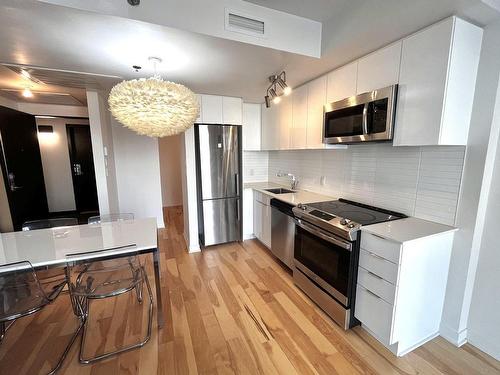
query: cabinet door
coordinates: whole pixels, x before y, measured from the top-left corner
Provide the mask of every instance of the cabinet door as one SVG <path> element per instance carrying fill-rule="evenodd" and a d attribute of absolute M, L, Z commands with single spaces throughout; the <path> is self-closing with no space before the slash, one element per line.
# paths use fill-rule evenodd
<path fill-rule="evenodd" d="M 243 103 L 242 119 L 243 131 L 243 150 L 250 151 L 255 151 L 261 149 L 261 105 L 259 104 Z"/>
<path fill-rule="evenodd" d="M 279 139 L 280 133 L 279 135 L 280 130 L 278 120 L 278 106 L 272 104 L 270 108 L 266 108 L 264 104 L 261 107 L 262 111 L 261 112 L 262 119 L 261 132 L 261 144 L 262 150 L 278 150 L 280 145 Z"/>
<path fill-rule="evenodd" d="M 262 209 L 263 205 L 254 198 L 253 203 L 253 232 L 255 236 L 256 237 L 260 240 L 262 241 L 262 213 L 263 215 Z"/>
<path fill-rule="evenodd" d="M 423 30 L 403 40 L 399 84 L 394 143 L 396 145 L 437 145 L 439 141 L 440 130 L 442 117 L 453 26 L 453 18 L 450 18 Z"/>
<path fill-rule="evenodd" d="M 292 125 L 290 137 L 290 148 L 297 149 L 302 149 L 306 148 L 307 142 L 307 121 L 308 109 L 307 105 L 308 101 L 308 86 L 304 85 L 294 90 L 291 97 L 292 103 Z"/>
<path fill-rule="evenodd" d="M 225 124 L 238 125 L 242 125 L 242 99 L 233 97 L 222 97 L 222 107 L 223 123 Z"/>
<path fill-rule="evenodd" d="M 271 208 L 270 206 L 262 205 L 262 242 L 269 248 L 271 248 Z"/>
<path fill-rule="evenodd" d="M 338 101 L 354 95 L 356 94 L 357 70 L 358 62 L 356 61 L 328 73 L 327 84 L 327 103 Z"/>
<path fill-rule="evenodd" d="M 357 84 L 357 94 L 359 94 L 383 88 L 398 83 L 402 41 L 397 42 L 359 59 L 358 63 Z"/>
<path fill-rule="evenodd" d="M 253 238 L 252 237 L 254 233 L 254 222 L 253 213 L 254 209 L 253 190 L 251 189 L 243 189 L 243 207 L 242 211 L 243 221 L 243 239 Z"/>
<path fill-rule="evenodd" d="M 313 81 L 308 84 L 307 119 L 307 148 L 324 148 L 323 139 L 324 106 L 326 103 L 327 75 Z"/>
<path fill-rule="evenodd" d="M 279 137 L 278 139 L 279 149 L 284 150 L 290 149 L 290 133 L 292 125 L 292 96 L 282 96 L 282 100 L 279 104 L 275 105 L 278 109 L 279 125 Z"/>
<path fill-rule="evenodd" d="M 222 124 L 223 120 L 223 111 L 222 98 L 221 96 L 207 95 L 202 95 L 202 122 L 207 124 L 211 123 L 218 124 Z"/>

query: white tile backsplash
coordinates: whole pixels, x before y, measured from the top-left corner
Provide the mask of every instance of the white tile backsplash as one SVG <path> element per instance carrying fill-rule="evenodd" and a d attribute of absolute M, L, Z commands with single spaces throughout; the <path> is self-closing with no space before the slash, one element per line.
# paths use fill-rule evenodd
<path fill-rule="evenodd" d="M 417 147 L 396 147 L 380 144 L 350 146 L 346 149 L 277 151 L 249 153 L 247 165 L 258 165 L 263 166 L 268 162 L 268 180 L 284 184 L 288 183 L 287 178 L 280 178 L 275 175 L 281 171 L 295 174 L 299 180 L 299 187 L 337 197 L 341 197 L 401 212 L 410 215 L 450 225 L 454 224 L 465 154 L 465 146 Z M 247 176 L 255 179 L 257 169 L 260 178 L 265 171 L 253 166 L 253 176 Z"/>
<path fill-rule="evenodd" d="M 268 181 L 268 152 L 243 151 L 243 182 L 261 182 Z"/>

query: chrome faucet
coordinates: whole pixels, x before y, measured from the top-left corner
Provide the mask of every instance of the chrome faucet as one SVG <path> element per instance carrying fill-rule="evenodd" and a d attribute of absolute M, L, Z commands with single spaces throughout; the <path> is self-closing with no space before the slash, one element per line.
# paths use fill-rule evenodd
<path fill-rule="evenodd" d="M 279 172 L 275 175 L 278 177 L 291 177 L 291 189 L 294 190 L 296 189 L 299 182 L 297 178 L 294 174 L 288 173 Z"/>

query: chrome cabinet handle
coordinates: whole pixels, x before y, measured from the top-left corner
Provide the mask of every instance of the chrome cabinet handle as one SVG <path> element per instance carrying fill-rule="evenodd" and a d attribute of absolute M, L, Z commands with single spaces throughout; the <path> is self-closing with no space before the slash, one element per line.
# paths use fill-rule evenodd
<path fill-rule="evenodd" d="M 364 287 L 359 284 L 357 285 L 359 286 L 363 289 L 368 293 L 372 295 L 373 296 L 378 299 L 382 299 L 382 297 L 381 297 Z"/>
<path fill-rule="evenodd" d="M 367 273 L 374 277 L 378 279 L 383 280 L 383 278 L 378 275 L 377 275 L 374 273 L 370 271 L 367 271 Z"/>
<path fill-rule="evenodd" d="M 363 111 L 362 122 L 363 134 L 368 134 L 368 126 L 367 119 L 368 107 L 369 103 L 365 103 L 364 106 Z"/>
<path fill-rule="evenodd" d="M 387 260 L 381 256 L 380 256 L 377 254 L 370 252 L 368 252 L 369 255 L 376 258 L 384 260 Z"/>

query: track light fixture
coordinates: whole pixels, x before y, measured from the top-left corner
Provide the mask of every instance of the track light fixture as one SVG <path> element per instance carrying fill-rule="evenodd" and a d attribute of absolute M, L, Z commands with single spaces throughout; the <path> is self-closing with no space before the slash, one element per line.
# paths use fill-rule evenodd
<path fill-rule="evenodd" d="M 281 91 L 282 95 L 288 96 L 292 91 L 291 87 L 287 85 L 286 80 L 286 74 L 284 70 L 279 75 L 273 75 L 269 77 L 270 85 L 267 90 L 265 98 L 265 104 L 268 109 L 271 105 L 271 100 L 274 104 L 278 104 L 281 100 L 281 95 L 278 94 L 278 91 Z"/>

